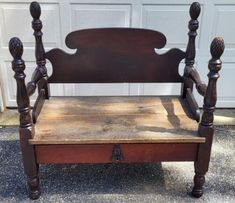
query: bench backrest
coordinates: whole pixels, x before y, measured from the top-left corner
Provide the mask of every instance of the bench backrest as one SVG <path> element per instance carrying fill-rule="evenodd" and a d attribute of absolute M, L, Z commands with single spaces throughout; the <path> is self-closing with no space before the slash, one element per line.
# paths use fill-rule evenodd
<path fill-rule="evenodd" d="M 53 49 L 46 53 L 46 57 L 52 64 L 53 68 L 53 72 L 48 81 L 50 83 L 110 83 L 133 82 L 182 82 L 182 78 L 178 72 L 178 67 L 181 60 L 185 57 L 185 53 L 179 49 L 172 49 L 164 54 L 157 54 L 154 49 L 159 49 L 164 47 L 166 43 L 166 37 L 161 33 L 156 31 L 143 29 L 121 28 L 101 28 L 99 29 L 93 29 L 81 30 L 70 33 L 66 38 L 66 45 L 72 49 L 77 49 L 74 54 L 69 54 L 59 49 Z"/>

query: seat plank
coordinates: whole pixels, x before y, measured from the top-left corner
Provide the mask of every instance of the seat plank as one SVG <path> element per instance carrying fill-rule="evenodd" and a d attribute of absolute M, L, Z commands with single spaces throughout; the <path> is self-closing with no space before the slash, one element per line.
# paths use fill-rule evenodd
<path fill-rule="evenodd" d="M 113 143 L 201 143 L 205 142 L 205 138 L 197 137 L 197 130 L 198 126 L 197 122 L 190 118 L 190 114 L 186 111 L 187 107 L 183 100 L 178 97 L 51 97 L 50 100 L 46 100 L 35 127 L 35 134 L 34 138 L 30 140 L 30 144 L 90 144 Z"/>

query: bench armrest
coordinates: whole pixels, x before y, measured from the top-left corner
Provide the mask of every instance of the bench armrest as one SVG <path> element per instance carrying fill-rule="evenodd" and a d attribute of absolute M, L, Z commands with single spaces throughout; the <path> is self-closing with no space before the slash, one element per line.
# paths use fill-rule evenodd
<path fill-rule="evenodd" d="M 207 86 L 201 79 L 199 74 L 197 70 L 193 67 L 186 66 L 185 69 L 185 76 L 189 78 L 195 83 L 196 87 L 197 90 L 200 95 L 204 96 L 206 92 Z"/>

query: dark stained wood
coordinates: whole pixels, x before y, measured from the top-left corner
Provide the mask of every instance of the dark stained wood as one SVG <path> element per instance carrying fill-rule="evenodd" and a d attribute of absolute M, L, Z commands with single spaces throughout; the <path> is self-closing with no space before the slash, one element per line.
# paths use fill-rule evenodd
<path fill-rule="evenodd" d="M 204 100 L 203 112 L 201 122 L 199 126 L 199 135 L 206 138 L 206 144 L 199 144 L 198 159 L 195 163 L 195 168 L 194 187 L 192 193 L 193 196 L 197 197 L 201 197 L 203 193 L 203 185 L 205 181 L 205 175 L 208 170 L 210 159 L 211 148 L 214 132 L 213 120 L 214 118 L 213 111 L 214 113 L 217 98 L 216 83 L 219 76 L 219 72 L 221 68 L 222 63 L 220 58 L 224 50 L 224 42 L 222 38 L 216 38 L 212 41 L 210 49 L 212 58 L 209 62 L 209 69 L 210 71 L 208 75 L 209 80 Z"/>
<path fill-rule="evenodd" d="M 35 129 L 36 135 L 30 142 L 32 144 L 85 144 L 110 143 L 204 143 L 205 139 L 197 136 L 198 123 L 188 117 L 189 113 L 186 108 L 186 103 L 178 97 L 51 97 L 50 100 L 46 100 L 41 113 L 38 119 Z"/>
<path fill-rule="evenodd" d="M 13 58 L 12 64 L 12 68 L 15 73 L 14 78 L 16 79 L 17 87 L 16 99 L 18 107 L 18 110 L 20 114 L 20 127 L 22 128 L 26 128 L 30 126 L 31 126 L 30 108 L 29 103 L 29 98 L 27 94 L 25 83 L 25 78 L 26 76 L 24 72 L 25 68 L 25 64 L 21 57 L 22 57 L 23 51 L 23 47 L 22 43 L 19 38 L 14 38 L 10 39 L 9 45 L 9 49 L 11 54 Z"/>
<path fill-rule="evenodd" d="M 198 18 L 200 14 L 201 8 L 199 3 L 198 2 L 194 2 L 190 7 L 190 11 L 189 11 L 191 18 L 188 25 L 189 29 L 189 33 L 188 34 L 189 38 L 188 45 L 186 51 L 186 57 L 185 61 L 186 65 L 193 65 L 195 61 L 194 61 L 196 53 L 195 43 L 195 39 L 197 35 L 197 30 L 199 26 Z"/>
<path fill-rule="evenodd" d="M 37 86 L 37 83 L 43 78 L 47 81 L 47 77 L 46 60 L 45 52 L 44 47 L 42 41 L 42 37 L 43 33 L 41 31 L 42 27 L 42 23 L 40 19 L 41 11 L 40 5 L 36 2 L 32 2 L 30 5 L 30 10 L 31 16 L 33 17 L 32 26 L 33 30 L 34 28 L 34 34 L 36 42 L 35 51 L 36 60 L 37 66 L 32 76 L 31 80 L 27 85 L 27 90 L 29 95 L 31 95 L 34 93 Z M 49 91 L 47 82 L 46 82 L 44 86 L 43 87 L 45 90 L 45 95 L 48 100 L 49 96 Z M 38 92 L 40 93 L 40 88 L 38 88 Z"/>
<path fill-rule="evenodd" d="M 196 87 L 197 90 L 200 95 L 204 96 L 206 92 L 207 86 L 201 79 L 197 70 L 193 67 L 191 67 L 187 66 L 185 69 L 185 73 L 187 76 L 189 78 L 195 83 Z"/>
<path fill-rule="evenodd" d="M 10 51 L 14 59 L 12 65 L 17 83 L 17 102 L 20 115 L 20 141 L 24 167 L 28 182 L 31 198 L 36 199 L 40 196 L 38 170 L 39 163 L 124 163 L 174 161 L 194 161 L 195 170 L 194 185 L 192 195 L 199 198 L 203 193 L 203 185 L 205 181 L 205 175 L 208 169 L 214 130 L 213 123 L 213 114 L 216 102 L 216 82 L 219 76 L 218 72 L 221 67 L 220 57 L 224 49 L 224 41 L 220 38 L 215 38 L 211 45 L 211 52 L 212 58 L 209 62 L 209 82 L 207 86 L 202 82 L 197 71 L 193 66 L 196 52 L 195 39 L 199 23 L 197 19 L 200 13 L 200 4 L 195 2 L 190 6 L 189 38 L 186 52 L 174 48 L 163 54 L 158 54 L 153 50 L 165 47 L 166 39 L 162 33 L 152 30 L 128 28 L 114 28 L 92 29 L 76 31 L 69 34 L 66 39 L 67 46 L 76 52 L 70 55 L 57 48 L 45 53 L 42 41 L 42 23 L 40 19 L 41 11 L 40 6 L 36 1 L 30 4 L 30 11 L 33 18 L 32 25 L 36 42 L 35 52 L 37 67 L 26 89 L 24 72 L 25 66 L 22 58 L 23 46 L 19 38 L 12 38 L 9 44 Z M 70 83 L 139 82 L 183 82 L 183 88 L 182 97 L 85 97 L 81 98 L 73 97 L 49 98 L 48 82 L 55 83 Z M 198 91 L 204 98 L 203 114 L 198 130 L 198 124 L 192 118 L 199 120 L 198 107 L 192 92 L 194 82 Z M 38 85 L 39 96 L 33 109 L 33 123 L 31 119 L 29 97 L 33 93 Z M 45 65 L 47 57 L 53 65 L 53 75 L 48 79 Z M 183 78 L 178 73 L 178 65 L 184 57 L 186 65 Z M 190 115 L 190 108 L 194 116 Z"/>
<path fill-rule="evenodd" d="M 178 66 L 180 61 L 185 57 L 185 53 L 178 49 L 173 49 L 164 54 L 160 55 L 156 54 L 154 49 L 164 47 L 166 40 L 165 36 L 159 32 L 151 30 L 127 28 L 104 28 L 100 29 L 92 29 L 82 30 L 70 33 L 66 39 L 66 43 L 69 48 L 77 49 L 76 54 L 68 54 L 59 49 L 54 49 L 46 53 L 46 56 L 52 64 L 53 68 L 53 72 L 49 80 L 50 83 L 105 83 L 130 82 L 182 82 L 182 78 L 178 73 Z"/>
<path fill-rule="evenodd" d="M 188 35 L 189 36 L 188 43 L 186 51 L 185 65 L 186 65 L 183 78 L 184 78 L 183 89 L 182 95 L 184 99 L 186 97 L 187 89 L 188 88 L 193 89 L 193 81 L 189 78 L 187 74 L 188 70 L 186 69 L 189 69 L 193 67 L 195 60 L 196 50 L 195 45 L 195 41 L 197 34 L 197 30 L 199 26 L 199 23 L 197 19 L 199 17 L 201 9 L 200 4 L 197 2 L 195 2 L 191 4 L 189 14 L 190 12 L 191 19 L 189 22 L 188 26 L 189 30 Z"/>
<path fill-rule="evenodd" d="M 192 93 L 190 88 L 188 88 L 187 91 L 186 96 L 186 100 L 189 106 L 195 120 L 198 122 L 200 121 L 200 112 L 199 107 L 197 103 L 193 94 Z"/>
<path fill-rule="evenodd" d="M 120 144 L 120 148 L 122 152 L 123 156 L 123 161 L 114 161 L 111 159 L 114 146 L 113 144 L 98 144 L 96 145 L 39 145 L 35 146 L 36 150 L 37 160 L 38 163 L 94 163 L 114 163 L 118 162 L 123 163 L 135 163 L 169 161 L 194 161 L 196 160 L 198 144 L 140 144 Z"/>
<path fill-rule="evenodd" d="M 37 98 L 33 108 L 32 115 L 33 123 L 35 124 L 40 113 L 42 108 L 45 101 L 45 90 L 43 89 L 42 88 Z"/>
<path fill-rule="evenodd" d="M 206 92 L 204 99 L 204 109 L 203 107 L 204 112 L 202 116 L 202 119 L 201 124 L 204 126 L 212 126 L 213 124 L 213 113 L 215 109 L 215 106 L 217 98 L 216 82 L 219 77 L 219 72 L 221 68 L 222 64 L 220 58 L 224 50 L 224 43 L 223 39 L 218 37 L 213 40 L 211 44 L 210 50 L 211 52 L 212 58 L 209 62 L 209 66 L 208 66 L 210 71 L 208 75 L 209 80 Z"/>
<path fill-rule="evenodd" d="M 111 161 L 115 161 L 115 162 L 119 161 L 123 161 L 124 160 L 124 156 L 122 152 L 121 148 L 119 144 L 115 144 L 114 143 L 111 157 Z"/>
<path fill-rule="evenodd" d="M 25 66 L 23 59 L 22 61 L 23 47 L 22 42 L 17 38 L 12 38 L 9 43 L 9 49 L 11 54 L 14 58 L 12 62 L 12 68 L 15 72 L 14 76 L 16 80 L 17 84 L 17 100 L 18 110 L 20 114 L 20 129 L 19 127 L 20 142 L 23 159 L 24 170 L 27 176 L 28 181 L 28 185 L 30 192 L 30 196 L 33 200 L 39 198 L 40 194 L 38 174 L 38 167 L 36 163 L 36 160 L 34 152 L 34 146 L 28 144 L 28 140 L 33 138 L 34 134 L 34 128 L 32 124 L 32 121 L 30 113 L 30 108 L 29 97 L 27 93 L 25 82 L 25 76 L 24 72 Z"/>
<path fill-rule="evenodd" d="M 131 145 L 125 144 L 121 145 L 121 149 L 124 156 L 124 161 L 129 162 L 152 162 L 171 161 L 191 161 L 196 159 L 196 155 L 198 144 L 194 143 L 180 143 L 182 144 L 174 143 L 170 144 L 172 145 L 161 143 L 159 144 L 135 144 Z"/>

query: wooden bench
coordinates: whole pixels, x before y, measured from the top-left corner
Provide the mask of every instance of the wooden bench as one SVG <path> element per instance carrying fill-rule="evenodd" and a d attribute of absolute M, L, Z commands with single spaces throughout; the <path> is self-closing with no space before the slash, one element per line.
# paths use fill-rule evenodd
<path fill-rule="evenodd" d="M 9 49 L 14 59 L 12 65 L 17 83 L 17 102 L 20 115 L 20 125 L 19 134 L 25 172 L 28 178 L 28 183 L 31 199 L 37 199 L 40 195 L 38 172 L 39 164 L 54 163 L 125 163 L 173 161 L 193 161 L 195 165 L 194 185 L 192 195 L 199 198 L 203 193 L 203 185 L 205 181 L 205 175 L 208 170 L 213 134 L 213 114 L 216 102 L 216 82 L 219 76 L 218 72 L 221 68 L 221 62 L 220 58 L 224 49 L 224 43 L 222 38 L 215 38 L 212 43 L 210 49 L 212 57 L 209 63 L 208 86 L 202 82 L 197 71 L 194 67 L 195 51 L 195 39 L 198 27 L 198 17 L 200 13 L 200 3 L 193 3 L 190 8 L 189 35 L 188 45 L 185 52 L 179 49 L 172 49 L 164 54 L 158 54 L 153 50 L 163 48 L 166 43 L 166 38 L 162 33 L 152 30 L 128 28 L 109 28 L 80 30 L 70 33 L 66 39 L 66 44 L 69 48 L 78 50 L 73 54 L 68 54 L 58 48 L 45 52 L 42 41 L 42 23 L 39 18 L 41 13 L 40 6 L 36 1 L 30 4 L 30 11 L 33 18 L 32 25 L 36 42 L 36 60 L 37 66 L 29 83 L 25 86 L 24 62 L 21 57 L 23 53 L 23 46 L 19 38 L 12 38 L 9 43 Z M 173 96 L 93 97 L 51 97 L 49 91 L 49 83 L 122 83 L 125 82 L 140 83 L 151 82 L 162 83 L 166 82 L 177 83 L 182 83 L 182 94 L 178 96 Z M 199 108 L 192 93 L 193 83 L 204 98 L 203 114 L 201 120 Z M 38 88 L 38 96 L 31 113 L 29 97 L 34 93 Z M 48 78 L 46 66 L 46 58 L 53 64 L 53 74 Z M 179 64 L 185 58 L 185 68 L 183 76 L 178 74 Z"/>

